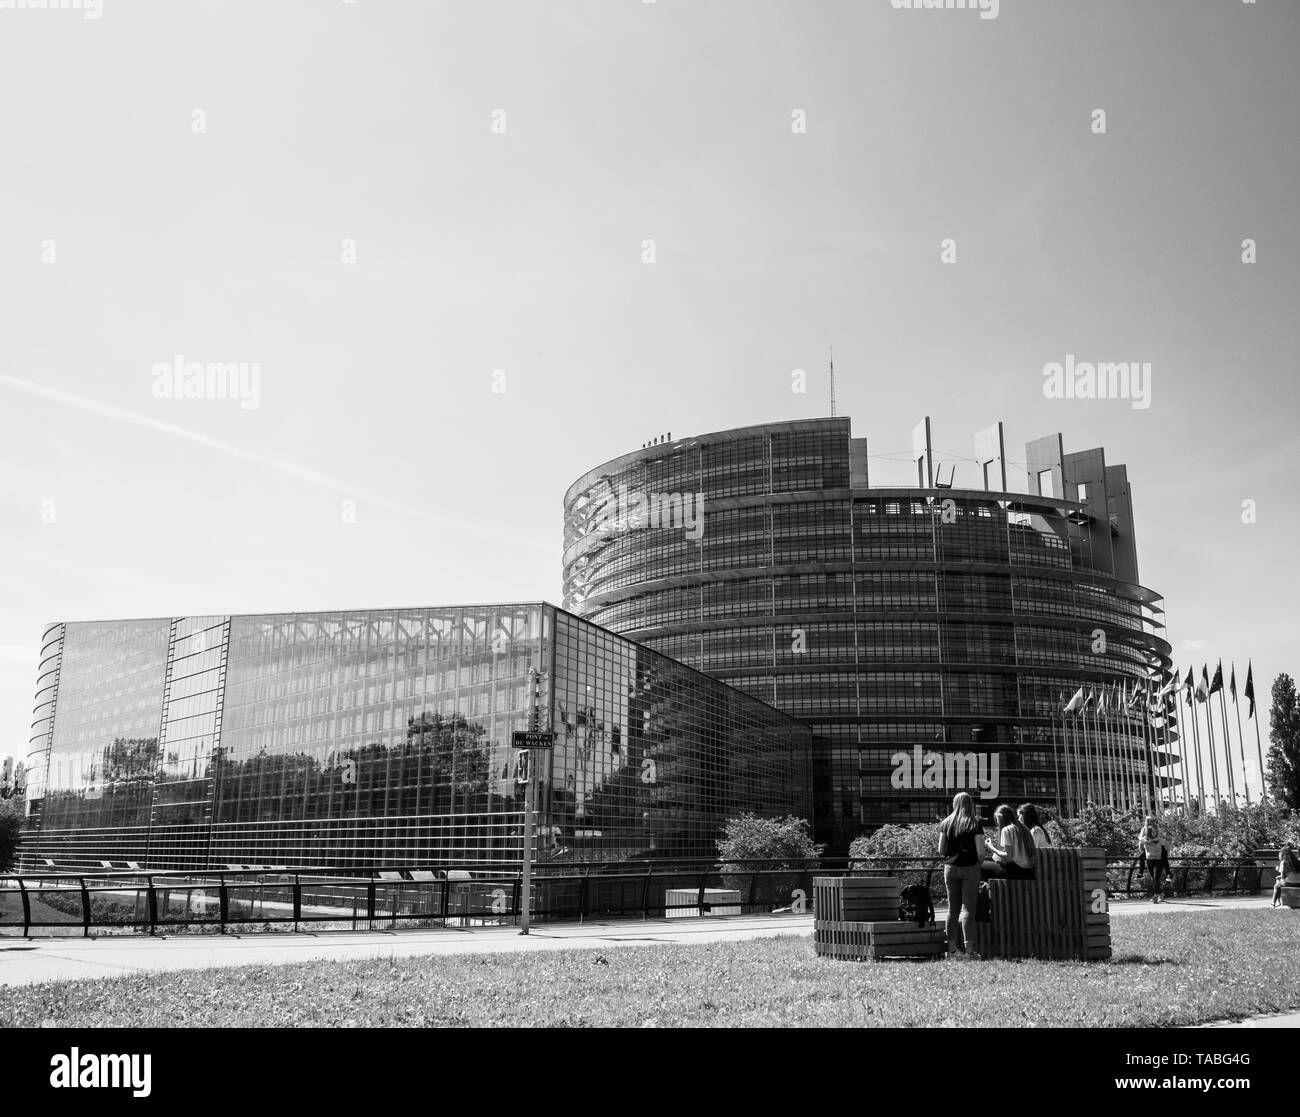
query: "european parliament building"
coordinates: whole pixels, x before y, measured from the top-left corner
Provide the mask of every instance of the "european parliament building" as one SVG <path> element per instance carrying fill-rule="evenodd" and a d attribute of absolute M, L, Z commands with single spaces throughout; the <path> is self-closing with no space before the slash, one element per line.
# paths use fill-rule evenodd
<path fill-rule="evenodd" d="M 947 811 L 953 788 L 926 786 L 900 757 L 974 757 L 987 777 L 986 803 L 1031 801 L 1074 809 L 1103 780 L 1122 803 L 1140 802 L 1153 776 L 1145 732 L 1131 722 L 1113 727 L 1106 756 L 1086 757 L 1066 750 L 1060 708 L 1077 687 L 1144 684 L 1171 665 L 1159 595 L 1140 584 L 1130 490 L 1125 466 L 1108 464 L 1101 448 L 1067 454 L 1058 433 L 1024 447 L 1029 492 L 1009 492 L 1002 424 L 976 433 L 966 471 L 978 474 L 978 487 L 955 488 L 936 463 L 928 418 L 913 433 L 914 486 L 872 487 L 866 438 L 852 438 L 849 418 L 783 422 L 655 443 L 597 466 L 575 481 L 565 496 L 564 604 L 567 608 L 808 722 L 814 734 L 814 818 L 817 837 L 841 854 L 857 834 L 885 823 L 931 821 Z M 681 521 L 681 530 L 654 529 L 654 519 Z"/>
<path fill-rule="evenodd" d="M 563 609 L 545 603 L 53 624 L 45 634 L 28 765 L 26 862 L 125 862 L 184 869 L 248 863 L 366 868 L 517 863 L 522 854 L 524 805 L 510 734 L 533 723 L 556 732 L 555 749 L 537 765 L 537 856 L 543 860 L 712 857 L 723 822 L 741 812 L 811 818 L 817 838 L 841 855 L 856 835 L 889 822 L 931 821 L 946 811 L 958 762 L 985 806 L 1030 800 L 1072 811 L 1104 783 L 1120 806 L 1157 794 L 1170 760 L 1133 721 L 1115 723 L 1105 754 L 1071 752 L 1059 711 L 1079 686 L 1147 685 L 1171 666 L 1158 594 L 1140 584 L 1128 473 L 1098 449 L 1066 454 L 1059 433 L 1026 445 L 1027 492 L 1009 492 L 1001 423 L 976 434 L 971 457 L 980 482 L 959 488 L 936 465 L 928 419 L 914 431 L 915 485 L 872 485 L 866 439 L 853 437 L 847 417 L 774 423 L 652 444 L 591 469 L 564 496 Z"/>

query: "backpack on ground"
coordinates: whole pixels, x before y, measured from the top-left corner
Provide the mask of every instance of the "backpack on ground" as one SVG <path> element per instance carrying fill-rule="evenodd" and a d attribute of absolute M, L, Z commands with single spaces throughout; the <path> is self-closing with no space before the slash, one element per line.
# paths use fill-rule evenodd
<path fill-rule="evenodd" d="M 899 911 L 899 920 L 905 922 L 915 922 L 919 928 L 935 924 L 935 914 L 933 900 L 927 887 L 921 883 L 903 888 L 900 896 Z"/>

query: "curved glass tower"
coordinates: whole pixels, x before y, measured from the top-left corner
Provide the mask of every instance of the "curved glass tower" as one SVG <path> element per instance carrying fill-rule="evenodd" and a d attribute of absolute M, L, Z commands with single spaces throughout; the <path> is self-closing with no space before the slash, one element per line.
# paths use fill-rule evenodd
<path fill-rule="evenodd" d="M 1065 455 L 1059 434 L 1025 447 L 1031 493 L 1006 492 L 1000 424 L 976 439 L 985 489 L 948 488 L 935 475 L 927 422 L 917 429 L 917 486 L 875 489 L 868 484 L 866 439 L 852 439 L 847 417 L 766 424 L 651 445 L 609 461 L 579 478 L 565 494 L 564 607 L 730 684 L 810 723 L 814 733 L 814 822 L 819 838 L 841 852 L 860 831 L 890 822 L 929 821 L 946 809 L 955 788 L 975 791 L 987 804 L 1033 800 L 1069 811 L 1086 799 L 1128 804 L 1149 801 L 1170 783 L 1167 754 L 1130 697 L 1170 666 L 1157 594 L 1139 585 L 1128 482 L 1123 466 L 1107 466 L 1101 449 Z M 1082 716 L 1062 717 L 1062 708 L 1080 688 L 1094 700 Z"/>

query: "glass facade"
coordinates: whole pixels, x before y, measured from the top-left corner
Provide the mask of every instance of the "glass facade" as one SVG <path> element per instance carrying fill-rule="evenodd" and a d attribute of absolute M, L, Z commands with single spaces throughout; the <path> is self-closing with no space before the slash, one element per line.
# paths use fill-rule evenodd
<path fill-rule="evenodd" d="M 538 860 L 711 856 L 723 821 L 740 812 L 809 814 L 809 728 L 745 694 L 547 603 L 515 605 L 61 624 L 47 630 L 30 752 L 28 858 L 95 865 L 101 860 L 182 869 L 254 864 L 403 868 L 516 863 L 521 857 L 524 801 L 511 734 L 537 720 L 557 733 L 554 753 L 535 752 Z M 535 692 L 529 668 L 541 673 Z"/>
<path fill-rule="evenodd" d="M 1155 593 L 1114 575 L 1111 522 L 1090 521 L 1078 503 L 1046 496 L 949 489 L 873 489 L 854 479 L 848 418 L 772 424 L 651 446 L 602 465 L 572 485 L 565 497 L 564 606 L 808 721 L 816 735 L 814 829 L 840 854 L 858 833 L 887 822 L 928 821 L 945 810 L 952 790 L 894 786 L 899 752 L 973 752 L 999 767 L 998 801 L 1075 805 L 1104 774 L 1112 797 L 1137 803 L 1147 783 L 1144 729 L 1122 716 L 1105 733 L 1109 752 L 1089 778 L 1084 757 L 1062 740 L 1060 708 L 1080 685 L 1133 687 L 1170 663 Z M 700 517 L 693 533 L 636 515 L 638 497 L 693 494 Z"/>

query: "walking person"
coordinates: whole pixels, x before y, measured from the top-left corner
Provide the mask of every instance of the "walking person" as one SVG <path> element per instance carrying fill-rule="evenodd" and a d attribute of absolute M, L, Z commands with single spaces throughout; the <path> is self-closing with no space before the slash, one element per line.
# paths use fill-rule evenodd
<path fill-rule="evenodd" d="M 1160 836 L 1158 826 L 1153 815 L 1146 815 L 1144 827 L 1139 835 L 1139 849 L 1140 863 L 1150 875 L 1152 903 L 1160 903 L 1163 899 L 1163 885 L 1169 873 L 1169 847 Z"/>
<path fill-rule="evenodd" d="M 985 853 L 983 830 L 972 796 L 965 791 L 954 795 L 952 812 L 940 823 L 938 853 L 945 860 L 944 880 L 948 903 L 946 923 L 947 957 L 979 957 L 971 941 L 971 925 L 974 921 L 981 875 L 980 865 Z"/>

